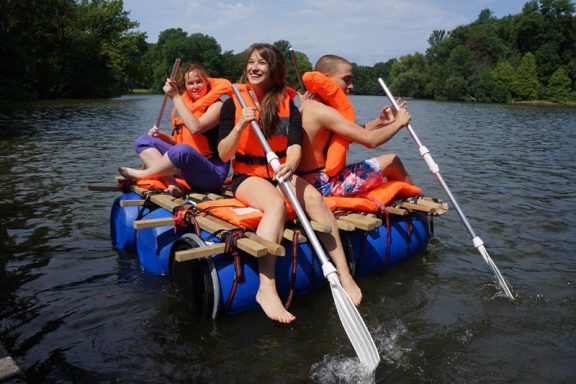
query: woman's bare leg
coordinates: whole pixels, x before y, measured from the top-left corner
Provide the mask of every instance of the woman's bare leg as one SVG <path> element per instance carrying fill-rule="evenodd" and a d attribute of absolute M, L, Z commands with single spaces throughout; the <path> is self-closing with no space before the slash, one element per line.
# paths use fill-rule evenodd
<path fill-rule="evenodd" d="M 359 305 L 362 299 L 362 293 L 352 276 L 350 272 L 341 240 L 335 216 L 333 214 L 325 203 L 320 194 L 315 188 L 303 179 L 293 175 L 292 181 L 297 197 L 310 219 L 321 223 L 330 225 L 332 229 L 331 233 L 316 233 L 319 239 L 327 250 L 336 267 L 343 287 L 355 305 Z"/>
<path fill-rule="evenodd" d="M 119 167 L 118 172 L 124 177 L 130 179 L 161 178 L 167 186 L 166 191 L 171 193 L 176 196 L 181 195 L 183 191 L 179 188 L 173 175 L 175 175 L 179 170 L 170 160 L 166 153 L 157 160 L 147 164 L 147 168 L 143 169 L 138 169 L 126 167 Z M 149 150 L 141 151 L 141 155 L 145 152 Z M 154 155 L 151 156 L 146 159 L 151 159 Z"/>
<path fill-rule="evenodd" d="M 264 214 L 258 226 L 256 233 L 263 238 L 276 242 L 280 241 L 284 227 L 286 211 L 283 197 L 275 187 L 267 181 L 261 178 L 251 177 L 242 182 L 236 191 L 236 197 L 247 205 L 261 210 Z M 278 295 L 276 286 L 275 273 L 275 267 L 276 257 L 273 255 L 267 255 L 258 259 L 259 263 L 259 274 L 260 282 L 258 291 L 256 296 L 256 300 L 269 318 L 282 323 L 289 323 L 295 320 L 295 316 L 285 309 Z"/>
<path fill-rule="evenodd" d="M 140 152 L 139 156 L 143 163 L 143 169 L 148 168 L 154 163 L 160 160 L 163 156 L 161 152 L 157 149 L 153 147 L 150 147 L 145 149 Z"/>

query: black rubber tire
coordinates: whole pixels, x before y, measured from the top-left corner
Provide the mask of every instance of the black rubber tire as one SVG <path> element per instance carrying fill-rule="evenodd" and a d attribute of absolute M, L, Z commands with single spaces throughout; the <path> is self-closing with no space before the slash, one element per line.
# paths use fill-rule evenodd
<path fill-rule="evenodd" d="M 195 248 L 202 247 L 206 245 L 204 241 L 194 234 L 187 233 L 174 242 L 170 254 L 170 263 L 169 265 L 172 284 L 176 292 L 184 303 L 191 311 L 194 315 L 203 318 L 210 318 L 215 317 L 214 311 L 215 301 L 214 284 L 210 266 L 208 259 L 204 258 L 183 262 L 176 262 L 174 258 L 175 252 Z"/>

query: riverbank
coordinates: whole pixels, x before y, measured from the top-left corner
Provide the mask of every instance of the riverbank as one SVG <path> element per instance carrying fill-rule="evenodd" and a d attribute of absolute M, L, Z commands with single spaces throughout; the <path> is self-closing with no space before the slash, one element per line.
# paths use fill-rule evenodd
<path fill-rule="evenodd" d="M 131 92 L 131 94 L 136 95 L 148 95 L 155 94 L 157 93 L 150 89 L 132 89 Z"/>
<path fill-rule="evenodd" d="M 576 107 L 576 101 L 568 101 L 563 103 L 550 101 L 548 100 L 531 100 L 529 101 L 513 101 L 508 104 L 512 104 L 530 105 L 537 106 L 549 106 Z"/>

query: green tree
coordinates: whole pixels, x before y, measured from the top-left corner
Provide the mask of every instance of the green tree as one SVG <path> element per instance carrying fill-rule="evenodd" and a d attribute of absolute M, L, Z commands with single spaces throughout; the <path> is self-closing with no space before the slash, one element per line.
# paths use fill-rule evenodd
<path fill-rule="evenodd" d="M 139 24 L 130 20 L 121 0 L 84 0 L 80 1 L 66 0 L 30 0 L 25 2 L 14 0 L 3 0 L 0 7 L 0 79 L 3 85 L 0 89 L 0 98 L 14 98 L 12 91 L 16 89 L 20 98 L 96 97 L 107 97 L 121 94 L 130 88 L 131 80 L 141 76 L 138 66 L 131 63 L 133 59 L 139 60 L 143 53 L 145 34 L 129 31 Z"/>
<path fill-rule="evenodd" d="M 204 67 L 210 76 L 218 77 L 223 76 L 226 71 L 222 64 L 222 60 L 221 47 L 213 37 L 199 33 L 194 33 L 189 35 L 180 28 L 172 28 L 162 31 L 159 35 L 158 42 L 148 51 L 147 60 L 151 69 L 151 89 L 158 91 L 161 90 L 166 78 L 170 73 L 174 62 L 176 58 L 180 58 L 182 61 L 181 71 L 189 63 L 198 63 Z"/>
<path fill-rule="evenodd" d="M 514 80 L 514 69 L 508 61 L 504 60 L 499 62 L 491 73 L 491 78 L 494 85 L 492 96 L 492 100 L 498 102 L 509 102 L 512 98 L 512 91 Z"/>
<path fill-rule="evenodd" d="M 565 102 L 569 100 L 571 96 L 572 81 L 571 80 L 563 69 L 559 68 L 551 76 L 546 89 L 546 94 L 547 98 L 553 101 L 560 102 Z"/>
<path fill-rule="evenodd" d="M 313 67 L 308 57 L 303 53 L 299 51 L 294 51 L 294 55 L 296 60 L 296 64 L 300 73 L 301 77 L 305 72 L 312 71 Z M 296 77 L 296 73 L 293 64 L 290 62 L 287 73 L 287 82 L 292 86 L 297 89 L 299 88 L 299 82 Z"/>
<path fill-rule="evenodd" d="M 287 75 L 287 83 L 294 88 L 300 91 L 305 91 L 300 89 L 300 81 L 297 77 L 296 71 L 297 69 L 301 77 L 305 71 L 306 72 L 312 70 L 312 65 L 307 57 L 304 53 L 293 50 L 294 57 L 296 62 L 295 65 L 292 61 L 290 53 L 292 46 L 290 42 L 286 40 L 278 40 L 272 44 L 279 49 L 284 56 L 286 61 Z"/>
<path fill-rule="evenodd" d="M 463 100 L 467 97 L 468 93 L 468 82 L 461 74 L 456 74 L 451 76 L 446 80 L 444 88 L 446 97 L 451 100 Z"/>
<path fill-rule="evenodd" d="M 533 100 L 538 97 L 540 84 L 539 84 L 536 72 L 536 63 L 534 55 L 528 51 L 522 58 L 519 65 L 516 69 L 514 77 L 512 91 L 521 100 Z"/>
<path fill-rule="evenodd" d="M 221 63 L 224 71 L 223 76 L 233 82 L 239 81 L 242 74 L 244 57 L 244 52 L 236 54 L 231 51 L 225 51 L 222 55 Z"/>
<path fill-rule="evenodd" d="M 391 82 L 392 87 L 399 95 L 421 98 L 429 97 L 428 78 L 428 66 L 425 56 L 419 53 L 412 55 L 405 55 L 392 65 L 391 72 Z"/>

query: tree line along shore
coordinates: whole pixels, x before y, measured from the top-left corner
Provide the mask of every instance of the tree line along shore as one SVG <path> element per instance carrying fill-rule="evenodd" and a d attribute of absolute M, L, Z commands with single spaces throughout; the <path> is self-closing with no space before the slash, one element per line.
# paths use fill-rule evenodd
<path fill-rule="evenodd" d="M 68 98 L 107 98 L 144 90 L 160 94 L 162 85 L 176 58 L 202 64 L 211 75 L 237 81 L 241 73 L 244 52 L 223 51 L 215 38 L 200 32 L 187 33 L 180 28 L 170 28 L 161 32 L 156 43 L 148 43 L 144 32 L 135 31 L 139 24 L 131 19 L 121 0 L 31 0 L 24 2 L 17 0 L 4 0 L 0 6 L 0 99 L 11 101 Z M 490 9 L 482 10 L 475 21 L 449 31 L 436 29 L 430 33 L 427 50 L 367 66 L 354 64 L 354 93 L 360 95 L 383 95 L 376 78 L 382 77 L 398 96 L 425 99 L 505 103 L 576 104 L 576 28 L 575 5 L 571 0 L 529 0 L 519 14 L 496 18 Z M 312 64 L 304 52 L 294 51 L 300 72 L 312 70 Z M 279 39 L 274 44 L 288 55 L 292 43 Z M 294 86 L 299 84 L 293 71 L 289 71 L 287 81 Z"/>

